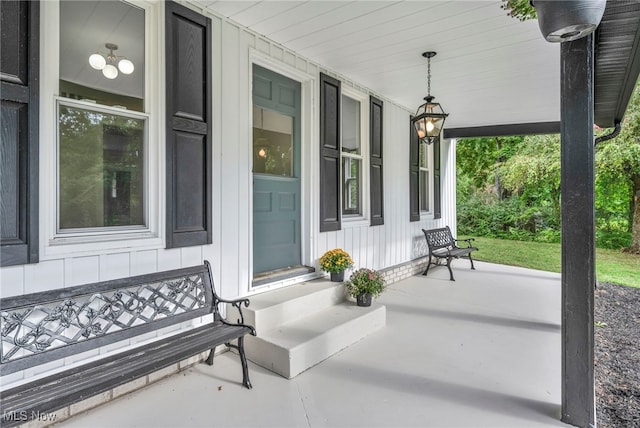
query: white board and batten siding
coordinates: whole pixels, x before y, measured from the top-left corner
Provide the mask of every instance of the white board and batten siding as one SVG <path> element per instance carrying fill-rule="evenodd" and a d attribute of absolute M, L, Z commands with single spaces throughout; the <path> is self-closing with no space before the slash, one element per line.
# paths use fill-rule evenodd
<path fill-rule="evenodd" d="M 208 14 L 212 18 L 213 42 L 213 244 L 179 249 L 165 249 L 163 245 L 142 249 L 132 248 L 124 241 L 121 247 L 42 258 L 39 263 L 0 268 L 0 294 L 4 297 L 69 287 L 78 285 L 199 264 L 206 260 L 211 261 L 216 288 L 222 296 L 229 298 L 251 294 L 252 216 L 251 68 L 253 61 L 302 82 L 303 105 L 302 158 L 302 225 L 303 233 L 302 262 L 317 267 L 319 257 L 329 249 L 341 247 L 353 256 L 356 266 L 382 269 L 408 262 L 427 254 L 421 229 L 450 225 L 455 233 L 455 142 L 443 141 L 441 145 L 442 219 L 424 218 L 417 222 L 409 222 L 409 111 L 347 79 L 223 18 Z M 340 79 L 343 85 L 384 100 L 384 225 L 370 227 L 367 222 L 351 226 L 344 222 L 341 231 L 319 233 L 319 147 L 318 124 L 320 71 Z M 124 342 L 1 378 L 1 387 L 117 349 L 159 337 L 164 331 Z M 161 193 L 159 206 L 164 206 L 164 199 Z M 193 9 L 193 4 L 182 2 Z"/>
<path fill-rule="evenodd" d="M 222 39 L 221 51 L 215 54 L 214 77 L 214 91 L 219 89 L 221 96 L 214 95 L 214 105 L 219 109 L 214 114 L 214 141 L 219 142 L 213 151 L 222 165 L 213 175 L 224 184 L 213 213 L 219 213 L 221 233 L 214 234 L 214 242 L 222 247 L 219 277 L 223 283 L 239 284 L 238 294 L 250 293 L 251 267 L 251 248 L 252 207 L 250 127 L 245 124 L 251 123 L 251 66 L 253 62 L 268 67 L 272 67 L 294 79 L 307 80 L 307 88 L 303 80 L 302 192 L 303 196 L 303 263 L 317 267 L 318 258 L 327 250 L 340 246 L 351 254 L 357 267 L 381 269 L 404 263 L 425 255 L 427 250 L 421 229 L 437 227 L 448 224 L 455 232 L 455 143 L 443 141 L 441 145 L 442 218 L 435 220 L 427 215 L 419 222 L 409 222 L 409 116 L 411 112 L 345 78 L 305 59 L 262 37 L 223 19 L 213 17 L 214 36 Z M 318 90 L 320 71 L 341 79 L 342 85 L 384 99 L 384 225 L 371 227 L 366 221 L 351 227 L 348 221 L 343 221 L 341 231 L 318 233 L 319 190 L 319 144 L 317 132 L 317 120 L 319 107 Z M 310 116 L 305 117 L 304 109 L 309 109 Z M 222 100 L 221 106 L 215 100 Z"/>

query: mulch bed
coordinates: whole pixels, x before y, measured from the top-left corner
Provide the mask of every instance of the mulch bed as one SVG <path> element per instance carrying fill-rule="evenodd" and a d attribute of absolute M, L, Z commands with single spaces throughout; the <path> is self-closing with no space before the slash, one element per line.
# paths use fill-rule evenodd
<path fill-rule="evenodd" d="M 640 289 L 600 282 L 595 292 L 595 378 L 597 423 L 599 428 L 640 427 Z"/>

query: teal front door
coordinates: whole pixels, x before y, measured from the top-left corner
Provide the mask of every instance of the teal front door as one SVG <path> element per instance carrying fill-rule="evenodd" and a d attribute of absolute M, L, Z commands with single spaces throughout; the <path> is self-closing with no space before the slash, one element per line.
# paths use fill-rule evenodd
<path fill-rule="evenodd" d="M 253 269 L 254 275 L 261 273 L 301 265 L 301 260 L 300 145 L 300 114 L 301 92 L 300 83 L 257 65 L 253 65 Z"/>

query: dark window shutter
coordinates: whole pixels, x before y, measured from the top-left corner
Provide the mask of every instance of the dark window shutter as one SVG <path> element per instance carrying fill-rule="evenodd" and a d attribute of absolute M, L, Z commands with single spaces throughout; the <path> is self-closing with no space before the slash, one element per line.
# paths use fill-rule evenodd
<path fill-rule="evenodd" d="M 409 192 L 410 200 L 410 220 L 411 222 L 420 220 L 420 206 L 419 195 L 420 173 L 419 156 L 420 144 L 418 136 L 410 116 L 409 130 L 410 138 L 410 186 Z"/>
<path fill-rule="evenodd" d="M 441 218 L 441 167 L 440 146 L 441 148 L 440 137 L 433 144 L 433 165 L 434 173 L 433 182 L 434 192 L 434 219 L 438 219 Z"/>
<path fill-rule="evenodd" d="M 320 232 L 340 230 L 341 226 L 340 209 L 340 152 L 341 148 L 340 135 L 340 127 L 341 85 L 340 81 L 321 73 L 320 78 Z"/>
<path fill-rule="evenodd" d="M 383 102 L 372 96 L 370 98 L 370 180 L 371 226 L 380 225 L 384 224 L 383 205 L 384 207 L 383 192 Z"/>
<path fill-rule="evenodd" d="M 39 43 L 39 1 L 0 1 L 0 10 L 2 34 L 0 50 L 0 96 L 2 132 L 0 147 L 0 265 L 5 266 L 38 262 L 38 155 Z"/>
<path fill-rule="evenodd" d="M 166 58 L 167 138 L 166 146 L 167 204 L 167 248 L 182 247 L 212 243 L 211 192 L 212 162 L 211 119 L 211 20 L 185 7 L 172 2 L 166 2 Z"/>

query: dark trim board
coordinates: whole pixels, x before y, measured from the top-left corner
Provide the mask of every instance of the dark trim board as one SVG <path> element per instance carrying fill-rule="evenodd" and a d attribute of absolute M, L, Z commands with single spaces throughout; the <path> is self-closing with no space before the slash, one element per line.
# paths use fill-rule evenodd
<path fill-rule="evenodd" d="M 39 29 L 40 5 L 39 1 L 1 1 L 0 6 L 2 18 L 2 41 L 0 49 L 3 53 L 0 65 L 0 97 L 2 101 L 2 136 L 0 140 L 0 167 L 2 186 L 0 190 L 0 266 L 7 266 L 39 262 L 39 256 L 39 112 L 39 45 L 40 33 Z"/>
<path fill-rule="evenodd" d="M 165 2 L 166 54 L 166 204 L 166 248 L 175 248 L 208 244 L 212 243 L 212 143 L 211 56 L 212 25 L 210 19 L 186 7 L 174 2 Z"/>
<path fill-rule="evenodd" d="M 320 232 L 341 230 L 341 205 L 340 182 L 341 121 L 341 81 L 321 72 L 320 77 L 320 199 Z"/>
<path fill-rule="evenodd" d="M 534 123 L 523 123 L 485 126 L 452 128 L 445 129 L 443 136 L 445 139 L 460 138 L 469 138 L 492 137 L 506 136 L 527 135 L 552 134 L 560 134 L 560 122 L 536 122 Z"/>
<path fill-rule="evenodd" d="M 562 422 L 585 428 L 595 426 L 594 377 L 594 304 L 595 274 L 595 219 L 594 198 L 595 190 L 594 179 L 595 171 L 593 139 L 594 100 L 593 93 L 593 35 L 563 43 L 561 47 L 561 110 L 562 122 L 561 145 L 561 207 L 562 231 L 562 336 Z"/>
<path fill-rule="evenodd" d="M 419 185 L 419 173 L 420 169 L 419 160 L 419 143 L 418 135 L 412 122 L 413 116 L 410 116 L 409 127 L 409 143 L 410 147 L 409 164 L 409 188 L 410 210 L 409 214 L 410 222 L 418 221 L 420 220 Z"/>
<path fill-rule="evenodd" d="M 383 192 L 384 188 L 383 177 L 383 113 L 383 101 L 370 95 L 370 194 L 370 226 L 384 225 L 384 197 Z"/>

